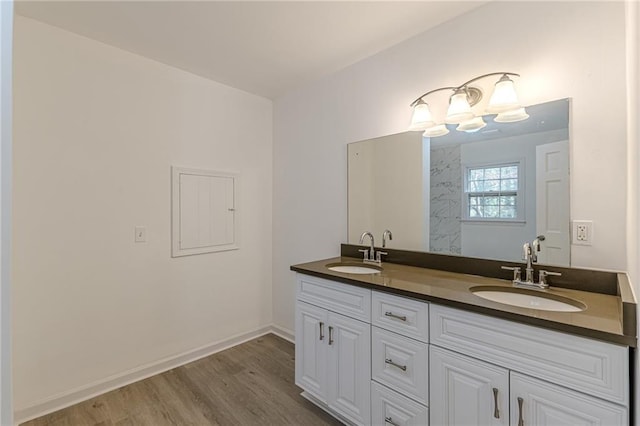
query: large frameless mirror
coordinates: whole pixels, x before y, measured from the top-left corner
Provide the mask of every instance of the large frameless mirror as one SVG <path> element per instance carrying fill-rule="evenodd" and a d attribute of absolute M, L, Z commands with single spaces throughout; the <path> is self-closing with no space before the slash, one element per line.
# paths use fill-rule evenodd
<path fill-rule="evenodd" d="M 424 137 L 422 132 L 407 132 L 348 144 L 348 243 L 358 244 L 363 231 L 370 231 L 379 239 L 387 228 L 394 238 L 386 246 L 393 248 L 503 260 L 521 261 L 523 242 L 530 242 L 541 234 L 544 238 L 538 258 L 539 263 L 570 266 L 569 161 L 569 98 L 526 107 L 529 119 L 513 123 L 497 123 L 492 115 L 484 116 L 487 126 L 476 132 L 450 131 L 447 135 L 435 138 Z"/>

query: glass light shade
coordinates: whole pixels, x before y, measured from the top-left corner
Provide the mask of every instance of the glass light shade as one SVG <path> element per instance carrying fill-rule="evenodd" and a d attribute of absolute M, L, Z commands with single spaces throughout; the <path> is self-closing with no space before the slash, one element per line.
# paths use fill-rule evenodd
<path fill-rule="evenodd" d="M 507 75 L 503 75 L 495 85 L 493 92 L 486 110 L 490 113 L 499 113 L 516 110 L 520 107 L 515 90 L 514 83 Z"/>
<path fill-rule="evenodd" d="M 462 89 L 455 92 L 450 98 L 450 102 L 445 120 L 446 123 L 451 124 L 455 124 L 470 120 L 475 117 L 468 101 L 466 92 Z"/>
<path fill-rule="evenodd" d="M 495 122 L 502 123 L 509 123 L 521 121 L 525 120 L 530 117 L 526 112 L 525 108 L 521 107 L 513 111 L 505 112 L 498 114 L 494 119 Z"/>
<path fill-rule="evenodd" d="M 481 116 L 478 116 L 470 120 L 460 123 L 460 125 L 455 129 L 459 131 L 464 131 L 470 133 L 475 132 L 483 128 L 487 125 Z"/>
<path fill-rule="evenodd" d="M 409 125 L 409 130 L 423 130 L 435 126 L 436 124 L 432 119 L 431 113 L 428 104 L 427 104 L 421 100 L 414 106 L 410 127 Z"/>
<path fill-rule="evenodd" d="M 445 125 L 444 124 L 440 124 L 429 128 L 424 131 L 423 136 L 428 137 L 436 137 L 443 136 L 449 133 L 449 131 Z"/>

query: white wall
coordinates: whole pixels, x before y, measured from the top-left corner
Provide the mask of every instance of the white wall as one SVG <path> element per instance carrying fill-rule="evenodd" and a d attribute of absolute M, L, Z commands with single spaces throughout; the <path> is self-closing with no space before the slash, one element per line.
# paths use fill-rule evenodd
<path fill-rule="evenodd" d="M 274 322 L 293 329 L 294 274 L 288 269 L 291 264 L 338 255 L 340 243 L 346 240 L 346 143 L 406 131 L 410 116 L 409 104 L 418 95 L 436 87 L 458 84 L 475 76 L 494 71 L 514 71 L 522 75 L 517 84 L 522 103 L 532 104 L 568 97 L 572 97 L 571 148 L 571 217 L 594 221 L 595 237 L 593 246 L 572 247 L 572 266 L 626 270 L 626 141 L 625 70 L 625 4 L 617 2 L 498 2 L 491 3 L 319 81 L 276 100 L 274 104 L 274 281 Z"/>
<path fill-rule="evenodd" d="M 0 425 L 13 425 L 12 394 L 11 322 L 11 243 L 11 186 L 12 164 L 12 83 L 13 1 L 1 1 L 0 6 L 0 234 L 1 238 L 0 249 Z"/>
<path fill-rule="evenodd" d="M 15 407 L 18 419 L 69 395 L 84 396 L 83 391 L 100 388 L 101 383 L 116 383 L 123 373 L 139 372 L 145 366 L 268 326 L 272 319 L 271 259 L 272 165 L 272 102 L 20 16 L 15 21 L 14 222 L 14 337 Z M 240 172 L 239 206 L 241 250 L 171 259 L 170 166 L 175 165 Z M 147 243 L 133 243 L 135 225 L 147 226 Z"/>

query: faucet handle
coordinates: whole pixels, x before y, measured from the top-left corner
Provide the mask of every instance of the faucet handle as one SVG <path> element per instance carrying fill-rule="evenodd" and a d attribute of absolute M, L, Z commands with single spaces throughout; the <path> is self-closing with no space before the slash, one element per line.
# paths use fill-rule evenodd
<path fill-rule="evenodd" d="M 363 260 L 369 260 L 369 249 L 359 249 L 358 251 L 363 253 Z"/>
<path fill-rule="evenodd" d="M 376 261 L 379 263 L 383 262 L 382 261 L 382 255 L 388 255 L 388 253 L 379 250 L 376 254 Z"/>
<path fill-rule="evenodd" d="M 539 284 L 541 285 L 548 286 L 548 282 L 547 284 L 546 279 L 548 276 L 560 276 L 563 274 L 544 270 L 540 270 L 539 273 Z"/>
<path fill-rule="evenodd" d="M 505 270 L 509 270 L 513 271 L 513 281 L 520 281 L 521 279 L 521 271 L 520 267 L 516 267 L 502 266 L 501 269 Z"/>

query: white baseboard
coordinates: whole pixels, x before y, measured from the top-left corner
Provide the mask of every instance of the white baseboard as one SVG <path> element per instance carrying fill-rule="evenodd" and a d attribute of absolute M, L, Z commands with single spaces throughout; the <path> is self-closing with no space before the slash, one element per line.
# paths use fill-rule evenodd
<path fill-rule="evenodd" d="M 178 367 L 267 334 L 272 333 L 293 343 L 293 332 L 284 328 L 273 325 L 269 325 L 216 342 L 173 356 L 162 359 L 94 382 L 83 386 L 48 397 L 28 406 L 19 408 L 14 411 L 14 424 L 16 425 L 89 399 L 110 391 Z"/>
<path fill-rule="evenodd" d="M 294 343 L 295 339 L 294 333 L 293 331 L 280 326 L 273 324 L 271 327 L 271 333 L 284 339 L 292 343 Z"/>

